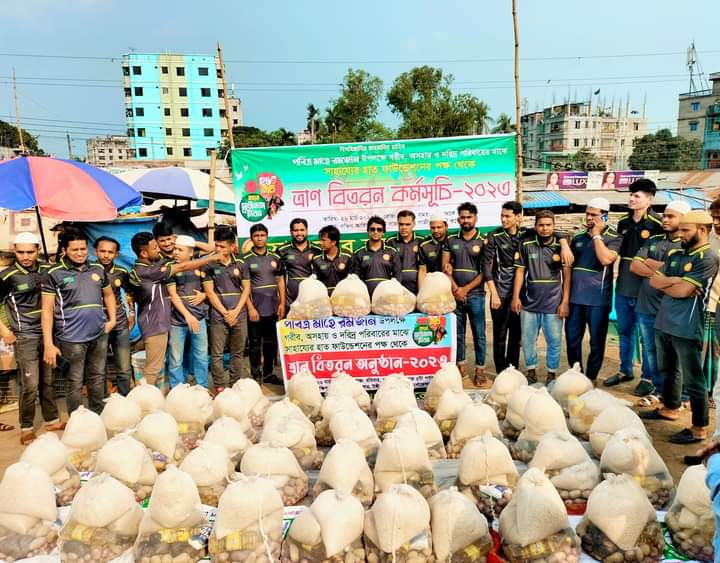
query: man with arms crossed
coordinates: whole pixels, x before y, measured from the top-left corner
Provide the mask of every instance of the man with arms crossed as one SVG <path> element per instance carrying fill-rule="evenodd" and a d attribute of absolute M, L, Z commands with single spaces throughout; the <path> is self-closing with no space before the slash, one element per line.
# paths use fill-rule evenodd
<path fill-rule="evenodd" d="M 329 225 L 322 228 L 319 232 L 319 241 L 321 252 L 313 257 L 313 271 L 319 281 L 320 281 L 327 287 L 329 296 L 331 296 L 337 284 L 348 275 L 352 264 L 352 254 L 340 249 L 339 245 L 341 238 L 340 232 L 334 225 Z"/>

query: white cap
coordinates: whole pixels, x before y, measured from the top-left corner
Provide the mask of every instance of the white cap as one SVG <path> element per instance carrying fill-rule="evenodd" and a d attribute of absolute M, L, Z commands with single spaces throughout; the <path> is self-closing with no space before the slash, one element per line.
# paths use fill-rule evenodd
<path fill-rule="evenodd" d="M 594 208 L 599 209 L 603 211 L 609 211 L 610 207 L 610 203 L 609 203 L 608 199 L 601 197 L 596 197 L 592 199 L 587 203 L 587 208 Z"/>
<path fill-rule="evenodd" d="M 177 235 L 175 239 L 175 245 L 178 246 L 193 248 L 195 247 L 195 240 L 191 237 L 187 235 Z"/>
<path fill-rule="evenodd" d="M 437 221 L 441 221 L 447 223 L 447 220 L 444 215 L 440 214 L 436 214 L 430 217 L 430 222 Z"/>
<path fill-rule="evenodd" d="M 39 245 L 40 241 L 39 237 L 33 233 L 29 232 L 21 232 L 15 236 L 14 244 L 32 244 Z"/>
<path fill-rule="evenodd" d="M 666 206 L 666 210 L 674 210 L 683 215 L 691 211 L 691 207 L 686 201 L 680 200 L 673 200 Z"/>

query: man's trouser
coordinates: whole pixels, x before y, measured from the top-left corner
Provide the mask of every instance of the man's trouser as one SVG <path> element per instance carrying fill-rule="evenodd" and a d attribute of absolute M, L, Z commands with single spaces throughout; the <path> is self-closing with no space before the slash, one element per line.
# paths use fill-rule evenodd
<path fill-rule="evenodd" d="M 247 376 L 246 370 L 243 369 L 243 355 L 247 333 L 247 313 L 244 309 L 239 316 L 236 324 L 232 328 L 226 322 L 210 321 L 208 328 L 208 332 L 211 354 L 211 363 L 210 367 L 213 385 L 216 389 L 220 387 L 231 386 L 241 378 Z M 223 359 L 225 350 L 229 343 L 230 355 L 229 384 L 226 378 Z"/>
<path fill-rule="evenodd" d="M 276 324 L 278 320 L 277 315 L 261 316 L 258 322 L 248 321 L 248 330 L 250 342 L 250 367 L 252 376 L 256 379 L 271 375 L 274 368 L 274 364 L 277 353 L 277 339 Z"/>
<path fill-rule="evenodd" d="M 67 387 L 66 400 L 68 413 L 71 413 L 83 404 L 82 391 L 83 383 L 87 388 L 88 408 L 99 415 L 102 411 L 104 406 L 104 379 L 107 356 L 107 345 L 108 339 L 107 334 L 103 334 L 92 341 L 80 343 L 74 343 L 58 340 L 57 344 L 63 356 L 69 363 L 69 368 L 66 375 L 67 379 Z"/>
<path fill-rule="evenodd" d="M 17 381 L 19 392 L 19 418 L 21 431 L 33 430 L 36 410 L 36 401 L 39 396 L 42 415 L 46 424 L 51 424 L 59 421 L 59 415 L 56 400 L 56 395 L 53 383 L 53 369 L 43 361 L 43 341 L 40 335 L 26 335 L 18 334 L 15 344 L 15 356 L 17 367 Z"/>
<path fill-rule="evenodd" d="M 565 324 L 566 334 L 566 343 L 568 364 L 572 367 L 576 362 L 585 367 L 584 373 L 591 380 L 595 381 L 603 363 L 609 323 L 610 306 L 595 306 L 570 303 L 569 316 Z M 590 336 L 590 348 L 586 365 L 582 360 L 582 344 L 587 326 Z"/>

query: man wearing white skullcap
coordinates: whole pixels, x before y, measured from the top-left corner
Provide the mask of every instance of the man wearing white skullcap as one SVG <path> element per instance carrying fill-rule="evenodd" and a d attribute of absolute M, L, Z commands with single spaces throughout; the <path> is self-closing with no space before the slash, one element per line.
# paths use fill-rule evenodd
<path fill-rule="evenodd" d="M 642 377 L 633 394 L 644 398 L 641 402 L 641 406 L 651 406 L 659 402 L 663 384 L 657 365 L 657 351 L 655 343 L 655 321 L 662 297 L 662 293 L 650 286 L 649 280 L 664 264 L 671 251 L 681 248 L 681 240 L 678 233 L 681 217 L 691 210 L 689 204 L 680 200 L 672 200 L 663 213 L 662 223 L 663 233 L 650 237 L 637 252 L 630 267 L 630 271 L 642 278 L 642 284 L 639 292 L 635 309 L 642 340 L 646 350 L 647 364 L 644 368 Z"/>
<path fill-rule="evenodd" d="M 19 390 L 19 419 L 21 430 L 20 442 L 25 446 L 35 439 L 34 426 L 36 402 L 39 396 L 42 414 L 47 430 L 60 430 L 63 426 L 60 421 L 53 384 L 53 369 L 43 362 L 43 344 L 40 315 L 41 303 L 41 281 L 47 269 L 46 265 L 38 262 L 40 240 L 35 234 L 28 232 L 18 233 L 14 240 L 15 262 L 9 267 L 0 272 L 0 302 L 5 304 L 9 327 L 0 322 L 0 336 L 6 345 L 14 345 L 17 368 L 17 382 Z M 12 430 L 12 426 L 0 424 L 0 431 Z"/>
<path fill-rule="evenodd" d="M 447 220 L 443 214 L 436 214 L 431 217 L 429 222 L 430 234 L 421 241 L 418 250 L 418 285 L 421 287 L 427 273 L 438 272 L 442 270 L 442 248 L 447 236 L 448 228 Z"/>
<path fill-rule="evenodd" d="M 608 224 L 608 215 L 610 204 L 606 198 L 596 197 L 588 202 L 585 215 L 587 229 L 572 238 L 570 246 L 574 255 L 570 303 L 570 313 L 565 325 L 568 361 L 571 366 L 577 363 L 584 366 L 584 372 L 589 379 L 595 381 L 603 363 L 610 313 L 612 306 L 613 280 L 613 265 L 617 258 L 622 239 Z M 586 363 L 582 361 L 582 344 L 586 328 L 590 336 L 590 348 Z"/>

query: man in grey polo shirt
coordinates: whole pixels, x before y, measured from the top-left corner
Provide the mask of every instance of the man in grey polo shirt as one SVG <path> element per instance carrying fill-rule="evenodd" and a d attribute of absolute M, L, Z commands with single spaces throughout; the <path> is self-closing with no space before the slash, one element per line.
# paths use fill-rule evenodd
<path fill-rule="evenodd" d="M 414 295 L 418 292 L 418 253 L 421 240 L 414 233 L 416 216 L 412 211 L 406 209 L 400 211 L 397 215 L 398 233 L 386 240 L 387 244 L 397 250 L 400 256 L 401 266 L 400 283 Z"/>
<path fill-rule="evenodd" d="M 42 307 L 41 318 L 44 343 L 44 361 L 54 368 L 59 354 L 70 364 L 67 373 L 67 409 L 70 414 L 82 404 L 82 389 L 84 382 L 87 387 L 88 408 L 100 415 L 104 405 L 104 380 L 107 352 L 107 335 L 116 325 L 116 301 L 106 273 L 101 264 L 88 261 L 88 240 L 86 234 L 74 227 L 67 227 L 61 237 L 60 248 L 65 254 L 59 263 L 47 271 L 42 289 Z M 55 337 L 58 347 L 53 343 Z"/>

